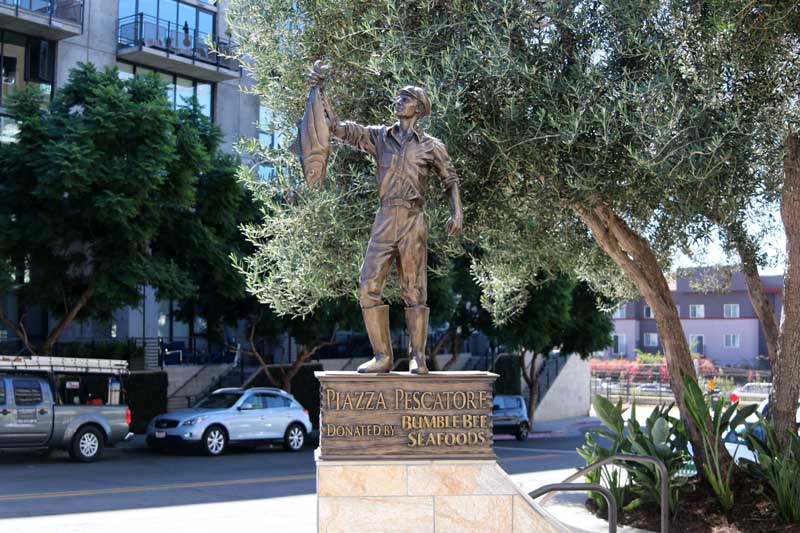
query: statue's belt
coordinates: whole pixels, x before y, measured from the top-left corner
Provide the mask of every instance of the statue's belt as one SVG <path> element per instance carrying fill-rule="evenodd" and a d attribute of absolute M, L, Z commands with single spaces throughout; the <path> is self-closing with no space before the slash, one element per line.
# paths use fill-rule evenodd
<path fill-rule="evenodd" d="M 381 200 L 381 207 L 402 207 L 413 210 L 420 210 L 424 207 L 424 202 L 420 200 L 413 200 L 413 201 L 398 199 L 390 199 L 386 200 Z"/>

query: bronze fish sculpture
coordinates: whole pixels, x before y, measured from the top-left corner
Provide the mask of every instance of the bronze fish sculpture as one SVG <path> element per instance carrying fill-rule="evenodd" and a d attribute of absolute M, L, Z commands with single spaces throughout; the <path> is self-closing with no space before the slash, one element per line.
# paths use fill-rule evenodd
<path fill-rule="evenodd" d="M 303 117 L 297 122 L 298 134 L 296 139 L 290 148 L 298 157 L 301 163 L 306 181 L 311 188 L 321 185 L 326 175 L 328 161 L 331 151 L 331 129 L 335 124 L 336 119 L 324 94 L 324 82 L 327 77 L 330 67 L 322 65 L 319 60 L 313 64 L 309 78 L 313 81 L 307 100 Z"/>

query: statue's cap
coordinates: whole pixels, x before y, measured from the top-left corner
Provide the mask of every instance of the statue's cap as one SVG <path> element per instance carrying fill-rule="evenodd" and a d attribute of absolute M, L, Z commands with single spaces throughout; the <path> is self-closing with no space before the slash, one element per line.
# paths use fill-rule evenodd
<path fill-rule="evenodd" d="M 431 104 L 423 88 L 412 86 L 406 86 L 401 89 L 399 93 L 402 94 L 407 94 L 415 98 L 418 102 L 422 104 L 423 108 L 420 118 L 427 116 L 431 113 Z"/>

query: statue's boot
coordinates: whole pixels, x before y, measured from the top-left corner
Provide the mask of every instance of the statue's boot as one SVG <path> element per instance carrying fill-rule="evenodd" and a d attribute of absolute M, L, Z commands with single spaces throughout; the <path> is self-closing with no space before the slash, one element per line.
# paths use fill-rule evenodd
<path fill-rule="evenodd" d="M 429 307 L 419 306 L 417 307 L 409 307 L 405 309 L 406 324 L 409 334 L 409 371 L 413 374 L 428 374 L 428 369 L 426 363 L 426 348 L 429 312 Z"/>
<path fill-rule="evenodd" d="M 383 305 L 374 307 L 362 309 L 364 321 L 367 332 L 373 351 L 374 357 L 370 360 L 360 365 L 356 370 L 360 373 L 379 373 L 388 372 L 392 369 L 393 363 L 393 356 L 389 324 L 389 305 Z"/>

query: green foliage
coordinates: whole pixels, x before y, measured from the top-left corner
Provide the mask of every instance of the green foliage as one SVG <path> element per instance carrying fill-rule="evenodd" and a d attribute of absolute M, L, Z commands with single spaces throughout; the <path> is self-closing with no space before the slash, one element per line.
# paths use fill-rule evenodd
<path fill-rule="evenodd" d="M 664 361 L 664 356 L 660 352 L 652 353 L 642 351 L 637 349 L 635 353 L 636 355 L 636 359 L 642 364 L 662 364 Z"/>
<path fill-rule="evenodd" d="M 759 415 L 760 420 L 758 424 L 764 430 L 763 439 L 751 431 L 745 435 L 750 448 L 755 451 L 757 461 L 742 460 L 742 465 L 749 474 L 766 482 L 772 490 L 772 496 L 777 504 L 779 518 L 786 523 L 800 523 L 800 458 L 800 434 L 788 432 L 787 445 L 780 444 L 774 425 Z"/>
<path fill-rule="evenodd" d="M 244 281 L 232 264 L 231 258 L 239 258 L 253 249 L 238 229 L 241 225 L 255 221 L 259 215 L 257 206 L 249 190 L 240 183 L 237 174 L 240 160 L 221 151 L 222 133 L 202 112 L 193 98 L 187 107 L 179 109 L 177 113 L 181 130 L 189 129 L 188 134 L 178 136 L 200 147 L 198 155 L 199 164 L 188 166 L 196 171 L 192 205 L 187 209 L 176 209 L 173 223 L 161 231 L 152 248 L 169 255 L 179 268 L 190 277 L 193 289 L 189 294 L 173 294 L 163 290 L 164 296 L 177 297 L 175 317 L 193 325 L 195 317 L 203 317 L 206 323 L 205 335 L 210 342 L 224 342 L 223 325 L 235 326 L 238 320 L 253 317 L 258 311 L 258 303 L 246 294 Z"/>
<path fill-rule="evenodd" d="M 710 398 L 705 397 L 696 381 L 688 375 L 684 382 L 685 388 L 684 399 L 689 413 L 701 434 L 704 452 L 707 459 L 702 466 L 706 478 L 709 482 L 723 511 L 727 513 L 734 507 L 734 495 L 731 483 L 735 464 L 726 457 L 721 456 L 722 453 L 727 453 L 726 449 L 717 445 L 728 430 L 734 429 L 743 423 L 745 419 L 756 411 L 758 406 L 754 404 L 748 405 L 738 409 L 738 401 L 725 408 L 725 400 L 721 397 L 714 401 Z M 712 416 L 708 423 L 708 415 L 710 411 Z"/>
<path fill-rule="evenodd" d="M 520 355 L 514 354 L 508 354 L 498 357 L 495 361 L 494 370 L 499 376 L 494 384 L 494 390 L 496 395 L 521 395 L 521 377 Z"/>
<path fill-rule="evenodd" d="M 592 401 L 594 408 L 606 428 L 587 432 L 586 443 L 578 451 L 588 465 L 602 458 L 619 453 L 648 456 L 660 459 L 666 465 L 669 476 L 669 505 L 672 512 L 677 511 L 681 493 L 687 482 L 687 478 L 680 474 L 689 457 L 685 427 L 679 420 L 669 415 L 672 405 L 655 407 L 642 427 L 636 419 L 635 405 L 633 405 L 626 433 L 621 399 L 616 405 L 598 394 Z M 631 462 L 622 462 L 617 465 L 627 473 L 627 479 L 623 482 L 617 468 L 603 467 L 587 478 L 591 482 L 601 481 L 622 497 L 618 501 L 619 511 L 643 506 L 660 506 L 660 476 L 655 466 Z M 607 449 L 598 443 L 592 434 L 610 439 L 610 445 Z M 602 496 L 595 494 L 591 498 L 603 509 Z"/>
<path fill-rule="evenodd" d="M 18 142 L 0 146 L 0 257 L 5 268 L 0 269 L 0 293 L 15 295 L 22 316 L 34 306 L 69 320 L 93 318 L 107 320 L 118 307 L 138 304 L 142 285 L 152 285 L 162 293 L 177 297 L 187 296 L 194 288 L 191 276 L 174 261 L 171 248 L 156 245 L 165 228 L 174 228 L 180 218 L 195 207 L 197 176 L 205 169 L 210 157 L 198 125 L 172 110 L 165 97 L 163 83 L 153 76 L 120 80 L 113 68 L 102 72 L 89 65 L 81 65 L 70 72 L 70 77 L 47 108 L 42 108 L 41 95 L 31 89 L 20 91 L 10 98 L 9 114 L 20 123 Z M 60 332 L 56 326 L 48 342 L 53 342 Z"/>
<path fill-rule="evenodd" d="M 168 376 L 166 372 L 159 371 L 155 372 L 133 372 L 123 380 L 123 385 L 128 405 L 131 411 L 131 431 L 140 434 L 145 432 L 148 424 L 152 418 L 167 411 Z"/>
<path fill-rule="evenodd" d="M 309 416 L 314 427 L 319 429 L 320 397 L 320 389 L 319 380 L 314 376 L 314 372 L 323 370 L 322 364 L 314 363 L 303 365 L 291 381 L 291 393 L 300 404 L 305 408 L 309 410 Z M 262 372 L 256 376 L 250 385 L 253 387 L 269 387 L 273 386 Z M 289 367 L 278 365 L 270 365 L 269 370 L 275 378 L 279 379 L 282 374 Z"/>

